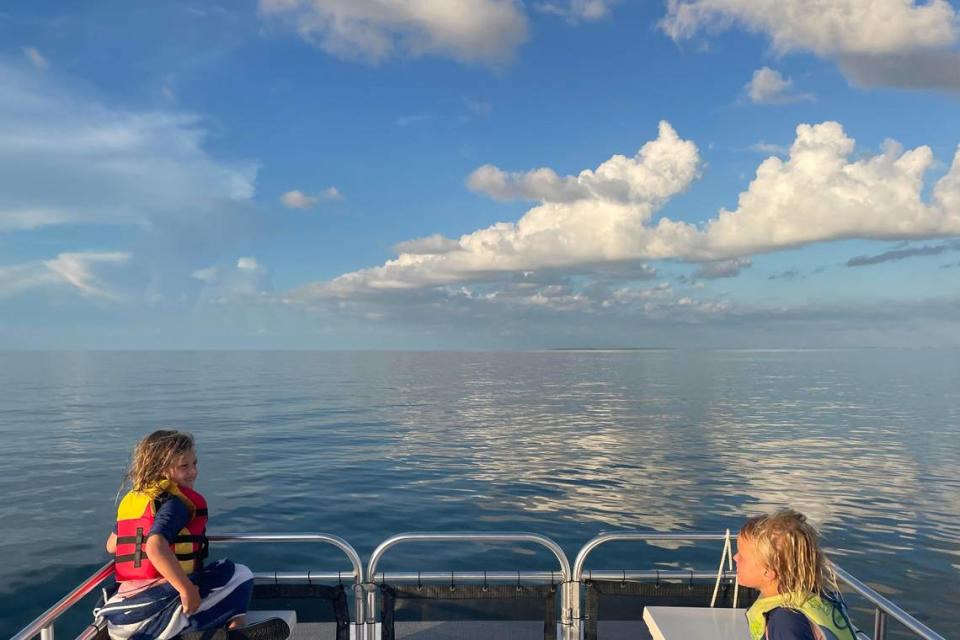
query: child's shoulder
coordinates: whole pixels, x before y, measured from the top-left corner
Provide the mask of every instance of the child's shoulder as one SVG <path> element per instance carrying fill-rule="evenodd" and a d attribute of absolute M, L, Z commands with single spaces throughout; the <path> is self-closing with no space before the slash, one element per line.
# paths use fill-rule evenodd
<path fill-rule="evenodd" d="M 798 610 L 786 607 L 777 607 L 765 613 L 768 633 L 769 640 L 815 640 L 809 620 L 805 614 Z"/>

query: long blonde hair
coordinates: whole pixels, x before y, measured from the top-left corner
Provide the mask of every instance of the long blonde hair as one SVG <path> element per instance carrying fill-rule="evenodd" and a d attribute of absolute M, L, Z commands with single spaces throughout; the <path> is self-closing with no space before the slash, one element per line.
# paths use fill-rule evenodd
<path fill-rule="evenodd" d="M 753 541 L 763 564 L 774 571 L 778 579 L 778 592 L 791 600 L 800 598 L 800 602 L 787 602 L 792 606 L 799 606 L 811 595 L 819 595 L 830 591 L 839 592 L 831 564 L 819 546 L 819 534 L 802 513 L 789 509 L 784 509 L 773 513 L 754 517 L 747 520 L 739 532 L 739 536 Z"/>
<path fill-rule="evenodd" d="M 194 440 L 192 434 L 173 430 L 157 430 L 140 440 L 134 448 L 130 464 L 125 476 L 125 481 L 129 482 L 134 491 L 142 491 L 151 485 L 166 479 L 166 474 L 175 461 L 176 457 L 194 449 Z"/>

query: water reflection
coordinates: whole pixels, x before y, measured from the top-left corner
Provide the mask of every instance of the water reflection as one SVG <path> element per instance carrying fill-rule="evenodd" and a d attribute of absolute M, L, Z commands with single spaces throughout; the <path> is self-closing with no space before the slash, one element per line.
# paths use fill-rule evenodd
<path fill-rule="evenodd" d="M 823 528 L 828 544 L 843 565 L 912 610 L 928 613 L 927 622 L 947 636 L 960 633 L 960 624 L 947 613 L 960 607 L 956 576 L 960 563 L 960 481 L 953 470 L 960 459 L 960 359 L 947 352 L 799 352 L 313 353 L 0 354 L 0 430 L 4 438 L 0 547 L 13 561 L 0 567 L 0 585 L 28 579 L 40 601 L 53 601 L 63 586 L 43 584 L 43 562 L 64 566 L 96 563 L 112 513 L 116 488 L 132 442 L 158 425 L 175 425 L 194 431 L 200 443 L 201 485 L 212 501 L 214 527 L 219 531 L 328 531 L 344 536 L 364 555 L 389 534 L 412 529 L 534 530 L 555 538 L 571 553 L 600 529 L 713 530 L 737 526 L 745 516 L 788 504 L 802 510 Z M 241 549 L 257 566 L 283 566 L 323 556 L 313 550 Z M 28 604 L 10 595 L 0 607 L 3 621 Z M 476 554 L 494 562 L 503 552 L 481 548 Z M 76 519 L 75 527 L 58 527 L 63 513 Z M 435 554 L 445 561 L 462 551 L 451 549 Z"/>

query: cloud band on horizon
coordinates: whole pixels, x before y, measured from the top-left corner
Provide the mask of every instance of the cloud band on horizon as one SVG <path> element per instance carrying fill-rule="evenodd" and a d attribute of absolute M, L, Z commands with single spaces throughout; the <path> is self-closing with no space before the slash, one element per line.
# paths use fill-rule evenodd
<path fill-rule="evenodd" d="M 657 138 L 645 144 L 634 157 L 614 156 L 595 169 L 564 177 L 544 168 L 524 173 L 508 173 L 486 164 L 468 177 L 469 187 L 495 198 L 539 199 L 516 223 L 501 222 L 453 240 L 440 236 L 401 247 L 417 248 L 379 266 L 344 274 L 330 281 L 310 284 L 293 292 L 296 298 L 336 298 L 487 280 L 503 273 L 656 260 L 675 260 L 699 264 L 741 260 L 752 255 L 821 242 L 845 239 L 902 240 L 960 235 L 960 150 L 950 169 L 933 187 L 930 203 L 923 200 L 924 177 L 935 161 L 927 145 L 904 151 L 897 143 L 888 141 L 878 155 L 851 160 L 856 142 L 835 122 L 798 126 L 787 160 L 771 156 L 762 162 L 747 190 L 740 194 L 735 211 L 723 209 L 700 225 L 652 217 L 669 199 L 686 190 L 699 175 L 701 163 L 697 145 L 680 137 L 669 123 L 662 121 Z M 728 262 L 714 269 L 719 273 L 732 264 L 747 263 Z"/>

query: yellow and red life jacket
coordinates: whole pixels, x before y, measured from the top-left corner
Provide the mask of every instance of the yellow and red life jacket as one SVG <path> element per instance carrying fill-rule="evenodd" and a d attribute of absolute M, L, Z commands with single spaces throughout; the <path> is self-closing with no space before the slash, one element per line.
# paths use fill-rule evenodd
<path fill-rule="evenodd" d="M 176 536 L 171 547 L 185 573 L 190 573 L 200 569 L 208 551 L 208 541 L 205 535 L 207 519 L 207 503 L 201 494 L 187 487 L 182 487 L 171 481 L 165 480 L 143 491 L 129 491 L 119 505 L 117 515 L 117 542 L 115 556 L 115 571 L 117 581 L 158 578 L 162 577 L 146 554 L 146 542 L 155 520 L 158 504 L 157 499 L 166 492 L 185 504 L 190 514 L 187 524 Z"/>

